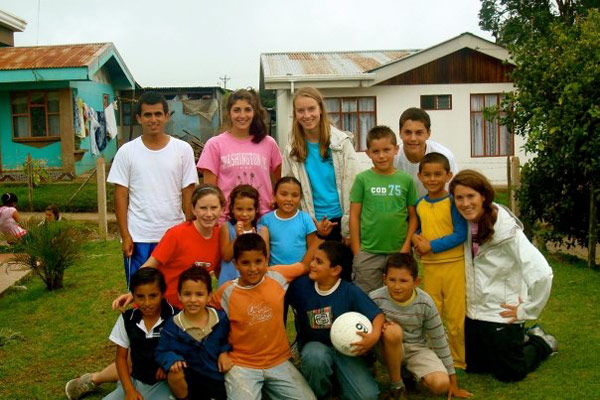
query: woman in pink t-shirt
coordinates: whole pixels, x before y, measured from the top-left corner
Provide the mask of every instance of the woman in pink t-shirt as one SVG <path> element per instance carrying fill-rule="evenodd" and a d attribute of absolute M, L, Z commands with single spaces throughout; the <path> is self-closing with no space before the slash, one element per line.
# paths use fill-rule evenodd
<path fill-rule="evenodd" d="M 204 175 L 204 182 L 217 185 L 224 192 L 226 199 L 234 187 L 243 184 L 249 184 L 258 190 L 260 195 L 260 215 L 269 211 L 273 200 L 273 182 L 280 178 L 282 157 L 279 149 L 274 139 L 268 135 L 265 119 L 266 112 L 262 106 L 257 93 L 252 89 L 239 89 L 230 95 L 227 104 L 227 122 L 228 130 L 208 140 L 196 165 Z"/>

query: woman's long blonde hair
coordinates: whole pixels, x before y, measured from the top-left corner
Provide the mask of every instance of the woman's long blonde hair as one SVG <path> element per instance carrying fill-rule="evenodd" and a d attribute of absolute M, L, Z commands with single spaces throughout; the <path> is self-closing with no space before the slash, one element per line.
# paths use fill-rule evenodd
<path fill-rule="evenodd" d="M 299 162 L 305 162 L 307 155 L 307 148 L 305 134 L 303 129 L 296 117 L 295 106 L 296 99 L 300 97 L 307 97 L 315 100 L 320 108 L 321 113 L 319 127 L 319 151 L 322 158 L 327 159 L 329 155 L 328 151 L 330 143 L 330 133 L 331 129 L 326 110 L 322 94 L 316 89 L 312 87 L 303 87 L 296 92 L 293 98 L 293 119 L 291 145 L 291 150 L 290 155 Z"/>

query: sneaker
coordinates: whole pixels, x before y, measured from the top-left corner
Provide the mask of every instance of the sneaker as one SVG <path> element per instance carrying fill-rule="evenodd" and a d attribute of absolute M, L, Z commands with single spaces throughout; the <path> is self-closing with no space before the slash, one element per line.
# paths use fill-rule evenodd
<path fill-rule="evenodd" d="M 380 397 L 381 400 L 407 400 L 406 389 L 404 386 L 398 388 L 392 389 L 384 393 Z"/>
<path fill-rule="evenodd" d="M 72 380 L 68 381 L 65 387 L 65 391 L 66 395 L 69 400 L 76 400 L 80 398 L 91 391 L 95 389 L 96 386 L 92 380 L 90 373 L 86 373 L 80 377 Z"/>
<path fill-rule="evenodd" d="M 545 332 L 540 324 L 536 324 L 526 330 L 527 335 L 533 336 L 537 336 L 544 340 L 544 341 L 548 346 L 551 350 L 552 354 L 558 352 L 558 344 L 557 339 L 553 336 Z"/>

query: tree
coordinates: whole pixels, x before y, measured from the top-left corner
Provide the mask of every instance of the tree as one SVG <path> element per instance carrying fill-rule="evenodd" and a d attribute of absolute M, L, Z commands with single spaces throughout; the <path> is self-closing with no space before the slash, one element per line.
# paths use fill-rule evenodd
<path fill-rule="evenodd" d="M 594 266 L 598 229 L 597 203 L 600 197 L 600 63 L 600 12 L 592 6 L 598 1 L 550 0 L 483 0 L 480 13 L 481 27 L 492 32 L 499 42 L 506 45 L 516 66 L 511 76 L 517 91 L 508 95 L 502 106 L 505 117 L 503 121 L 516 133 L 526 138 L 525 150 L 536 154 L 535 158 L 524 166 L 522 172 L 522 187 L 518 194 L 523 219 L 531 225 L 541 223 L 547 230 L 547 238 L 559 243 L 587 245 L 589 266 Z"/>

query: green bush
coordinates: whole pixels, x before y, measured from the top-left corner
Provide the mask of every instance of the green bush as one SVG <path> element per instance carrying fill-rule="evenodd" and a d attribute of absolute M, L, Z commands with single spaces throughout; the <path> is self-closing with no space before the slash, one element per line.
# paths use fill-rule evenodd
<path fill-rule="evenodd" d="M 63 281 L 64 271 L 75 263 L 80 254 L 81 246 L 86 235 L 80 224 L 64 220 L 47 223 L 43 223 L 33 218 L 23 225 L 27 231 L 26 235 L 16 241 L 13 246 L 14 260 L 32 270 L 34 274 L 42 279 L 48 290 L 55 290 L 63 287 Z"/>

